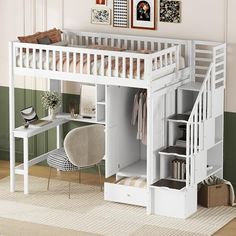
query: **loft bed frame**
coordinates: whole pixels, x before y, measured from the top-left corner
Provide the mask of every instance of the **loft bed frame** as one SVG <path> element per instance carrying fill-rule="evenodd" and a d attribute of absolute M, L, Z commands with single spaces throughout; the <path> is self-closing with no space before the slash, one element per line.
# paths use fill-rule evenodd
<path fill-rule="evenodd" d="M 109 34 L 84 32 L 75 32 L 63 31 L 63 40 L 69 45 L 65 46 L 44 45 L 13 42 L 9 42 L 10 90 L 10 130 L 11 192 L 15 191 L 15 174 L 22 174 L 25 178 L 25 185 L 24 192 L 28 194 L 28 167 L 46 159 L 46 154 L 29 161 L 24 154 L 24 163 L 15 168 L 15 137 L 26 139 L 40 132 L 37 131 L 27 132 L 21 127 L 15 129 L 15 110 L 14 99 L 15 75 L 42 77 L 60 81 L 68 81 L 96 85 L 97 89 L 102 88 L 105 98 L 110 92 L 108 86 L 124 88 L 124 94 L 127 92 L 125 88 L 136 89 L 140 88 L 147 89 L 147 145 L 145 166 L 143 160 L 139 162 L 135 159 L 128 161 L 123 161 L 123 166 L 118 160 L 106 159 L 106 177 L 115 174 L 118 181 L 125 176 L 134 176 L 135 168 L 146 177 L 148 191 L 128 186 L 121 186 L 106 183 L 104 195 L 106 200 L 128 203 L 147 207 L 147 212 L 164 215 L 185 218 L 195 212 L 197 204 L 196 200 L 197 184 L 208 176 L 215 174 L 222 176 L 223 152 L 213 169 L 208 171 L 205 165 L 207 161 L 207 155 L 202 153 L 217 144 L 212 142 L 213 136 L 203 138 L 203 133 L 209 131 L 207 125 L 212 128 L 216 123 L 215 118 L 223 115 L 223 105 L 226 71 L 226 45 L 215 42 L 196 41 Z M 158 186 L 159 178 L 166 178 L 169 167 L 163 167 L 166 163 L 165 156 L 179 156 L 186 159 L 186 178 L 184 182 L 185 188 L 180 191 L 171 189 L 166 192 L 166 188 Z M 187 131 L 185 155 L 175 152 L 169 152 L 163 148 L 173 143 L 178 131 L 173 131 L 171 135 L 165 130 L 169 122 L 185 123 Z M 167 204 L 164 199 L 169 193 L 176 197 L 172 202 L 176 203 L 177 199 L 181 199 L 179 204 L 181 208 L 176 212 L 171 211 L 171 204 Z M 171 118 L 174 114 L 186 112 L 186 107 L 191 107 L 190 115 L 187 120 L 179 120 L 175 118 Z M 186 92 L 197 92 L 192 105 L 185 101 Z M 58 123 L 52 124 L 49 128 L 56 127 L 72 119 L 67 115 L 62 117 Z M 157 128 L 156 121 L 156 116 L 155 112 L 165 115 Z M 154 104 L 160 100 L 165 106 L 155 110 Z M 91 122 L 109 125 L 107 119 L 103 122 L 96 119 Z M 57 147 L 60 146 L 59 128 L 58 127 Z M 160 126 L 163 132 L 157 135 L 153 130 L 160 130 Z M 113 108 L 106 100 L 108 110 Z M 173 100 L 177 107 L 169 106 Z M 166 96 L 172 92 L 171 99 Z M 107 110 L 103 117 L 109 116 Z M 219 126 L 223 127 L 223 119 Z M 115 135 L 120 134 L 117 129 Z M 164 169 L 158 170 L 161 165 Z M 108 136 L 106 141 L 109 146 Z M 115 156 L 114 151 L 111 156 Z M 192 201 L 187 197 L 192 197 Z"/>

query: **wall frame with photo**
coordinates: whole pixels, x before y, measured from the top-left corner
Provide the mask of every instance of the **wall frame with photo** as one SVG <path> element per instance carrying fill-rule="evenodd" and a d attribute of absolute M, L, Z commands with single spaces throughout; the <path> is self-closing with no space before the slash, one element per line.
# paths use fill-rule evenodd
<path fill-rule="evenodd" d="M 129 26 L 129 1 L 127 0 L 113 0 L 113 26 L 115 27 L 119 27 L 128 28 Z"/>
<path fill-rule="evenodd" d="M 131 28 L 147 29 L 154 30 L 156 29 L 157 25 L 157 19 L 156 15 L 157 11 L 157 0 L 131 0 Z"/>
<path fill-rule="evenodd" d="M 95 0 L 97 5 L 107 5 L 107 0 Z"/>
<path fill-rule="evenodd" d="M 178 1 L 160 0 L 160 22 L 175 23 L 181 23 L 181 1 Z"/>
<path fill-rule="evenodd" d="M 101 24 L 110 25 L 111 23 L 111 10 L 109 8 L 105 7 L 95 7 L 91 9 L 91 23 L 94 24 Z"/>

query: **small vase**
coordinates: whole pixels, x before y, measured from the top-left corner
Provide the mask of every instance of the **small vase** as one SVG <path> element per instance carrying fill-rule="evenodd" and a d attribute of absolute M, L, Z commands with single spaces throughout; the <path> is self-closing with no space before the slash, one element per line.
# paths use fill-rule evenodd
<path fill-rule="evenodd" d="M 49 109 L 49 114 L 50 120 L 52 120 L 56 119 L 56 113 L 55 109 Z"/>

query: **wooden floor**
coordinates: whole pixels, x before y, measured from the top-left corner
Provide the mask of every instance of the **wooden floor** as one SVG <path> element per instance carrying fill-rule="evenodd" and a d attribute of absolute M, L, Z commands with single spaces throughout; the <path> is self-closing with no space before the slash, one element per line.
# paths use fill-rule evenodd
<path fill-rule="evenodd" d="M 58 236 L 64 235 L 68 236 L 73 235 L 90 235 L 84 232 L 77 232 L 64 229 L 62 230 L 58 228 L 52 227 L 48 227 L 40 225 L 17 221 L 13 221 L 5 219 L 0 219 L 0 236 L 2 232 L 5 236 L 12 235 L 18 235 L 17 233 L 15 234 L 16 230 L 13 229 L 12 224 L 18 225 L 17 224 L 21 225 L 21 228 L 26 230 L 25 234 L 20 235 L 30 235 L 26 233 L 29 231 L 32 235 L 32 231 L 28 229 L 36 229 L 38 226 L 38 229 L 42 229 L 42 231 L 37 231 L 36 235 L 60 235 Z M 236 236 L 236 218 L 216 233 L 215 232 L 214 236 Z M 47 178 L 49 172 L 48 167 L 42 166 L 34 166 L 30 168 L 29 174 L 33 176 Z M 81 178 L 81 182 L 84 183 L 94 185 L 99 185 L 98 177 L 96 174 L 88 173 L 82 173 Z M 0 179 L 9 176 L 9 161 L 0 161 Z M 58 178 L 66 180 L 70 180 L 76 182 L 78 177 L 73 174 L 61 175 L 60 172 L 54 171 L 51 178 Z M 112 179 L 107 180 L 112 182 Z"/>

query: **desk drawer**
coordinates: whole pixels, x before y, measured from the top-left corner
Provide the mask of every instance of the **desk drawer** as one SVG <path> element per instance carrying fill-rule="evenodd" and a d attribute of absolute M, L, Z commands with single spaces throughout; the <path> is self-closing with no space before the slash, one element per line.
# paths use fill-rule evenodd
<path fill-rule="evenodd" d="M 133 187 L 131 186 L 124 185 L 112 183 L 105 183 L 104 186 L 104 198 L 105 200 L 117 202 L 129 204 L 142 206 L 146 206 L 147 198 L 147 193 L 146 188 Z"/>

